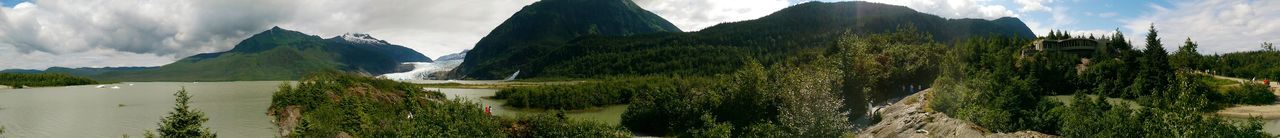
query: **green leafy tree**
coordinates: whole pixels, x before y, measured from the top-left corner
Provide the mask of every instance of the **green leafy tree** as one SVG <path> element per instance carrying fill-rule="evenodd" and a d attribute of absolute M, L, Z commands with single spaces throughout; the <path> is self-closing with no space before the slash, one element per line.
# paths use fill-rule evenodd
<path fill-rule="evenodd" d="M 174 111 L 168 113 L 168 116 L 164 117 L 159 124 L 160 128 L 155 132 L 159 132 L 159 137 L 172 138 L 209 138 L 216 137 L 216 134 L 208 128 L 202 125 L 209 120 L 205 117 L 204 113 L 189 106 L 190 96 L 185 89 L 181 89 L 173 95 L 177 96 Z M 149 135 L 152 132 L 148 132 Z"/>

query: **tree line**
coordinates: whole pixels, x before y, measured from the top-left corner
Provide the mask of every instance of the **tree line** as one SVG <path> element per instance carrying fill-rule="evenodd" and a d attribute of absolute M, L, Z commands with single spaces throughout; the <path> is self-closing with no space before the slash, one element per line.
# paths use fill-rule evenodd
<path fill-rule="evenodd" d="M 79 85 L 98 84 L 99 82 L 94 80 L 82 77 L 78 77 L 65 74 L 51 73 L 29 74 L 0 73 L 0 85 L 10 86 L 15 88 L 32 87 L 64 86 Z"/>
<path fill-rule="evenodd" d="M 1103 40 L 1110 42 L 1103 51 L 1117 51 L 1113 53 L 1096 54 L 1084 62 L 1074 55 L 1048 51 L 1020 54 L 1030 40 L 1003 38 L 975 38 L 958 45 L 944 57 L 942 76 L 934 82 L 933 102 L 928 104 L 932 109 L 979 125 L 996 132 L 1009 132 L 1029 130 L 1069 137 L 1270 137 L 1261 131 L 1260 121 L 1232 121 L 1214 116 L 1200 115 L 1234 104 L 1274 103 L 1275 95 L 1251 90 L 1247 92 L 1216 92 L 1191 72 L 1175 70 L 1153 26 L 1146 37 L 1147 44 L 1144 50 L 1134 50 L 1124 39 L 1123 34 L 1117 33 Z M 1112 97 L 1136 101 L 1137 105 L 1107 103 L 1103 97 Z M 1074 98 L 1067 104 L 1044 96 L 1072 94 Z M 1098 95 L 1094 99 L 1086 95 Z"/>

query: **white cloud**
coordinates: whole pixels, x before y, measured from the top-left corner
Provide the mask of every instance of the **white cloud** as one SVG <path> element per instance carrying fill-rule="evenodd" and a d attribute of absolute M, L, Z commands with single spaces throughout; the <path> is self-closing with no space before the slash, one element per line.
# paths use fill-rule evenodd
<path fill-rule="evenodd" d="M 1022 12 L 1044 11 L 1052 11 L 1052 8 L 1050 8 L 1043 5 L 1046 3 L 1051 3 L 1054 1 L 1052 0 L 1015 0 L 1014 2 L 1022 6 L 1024 6 L 1018 10 Z"/>
<path fill-rule="evenodd" d="M 754 19 L 765 16 L 791 5 L 787 0 L 634 0 L 638 5 L 668 20 L 684 31 L 697 31 L 720 23 L 740 21 Z"/>
<path fill-rule="evenodd" d="M 1114 17 L 1118 15 L 1118 13 L 1114 12 L 1106 12 L 1102 13 L 1096 15 L 1099 17 L 1106 18 Z"/>
<path fill-rule="evenodd" d="M 523 0 L 389 0 L 367 1 L 317 0 L 304 1 L 296 0 L 40 0 L 8 7 L 0 7 L 0 53 L 0 57 L 7 59 L 29 59 L 0 62 L 0 69 L 9 68 L 39 69 L 52 66 L 76 67 L 97 66 L 150 66 L 166 64 L 182 57 L 202 53 L 228 50 L 241 40 L 273 26 L 278 26 L 324 37 L 329 37 L 349 32 L 367 33 L 395 44 L 405 45 L 429 56 L 438 56 L 471 48 L 478 40 L 521 7 L 535 1 Z"/>
<path fill-rule="evenodd" d="M 1125 22 L 1125 27 L 1133 32 L 1138 32 L 1132 37 L 1141 38 L 1145 37 L 1149 24 L 1154 23 L 1162 39 L 1162 43 L 1167 50 L 1172 50 L 1181 45 L 1187 37 L 1198 42 L 1200 52 L 1205 54 L 1222 53 L 1253 50 L 1258 50 L 1260 42 L 1280 42 L 1280 23 L 1280 10 L 1273 7 L 1280 7 L 1280 1 L 1241 1 L 1219 0 L 1207 0 L 1205 1 L 1188 1 L 1175 3 L 1170 7 L 1155 5 L 1150 5 L 1152 12 Z M 1139 48 L 1146 44 L 1141 40 L 1133 40 Z"/>

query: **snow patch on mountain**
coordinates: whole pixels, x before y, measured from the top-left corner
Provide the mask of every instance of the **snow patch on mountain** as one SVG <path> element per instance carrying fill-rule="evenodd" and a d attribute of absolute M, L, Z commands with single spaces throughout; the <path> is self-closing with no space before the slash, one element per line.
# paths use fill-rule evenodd
<path fill-rule="evenodd" d="M 386 41 L 377 39 L 372 37 L 368 34 L 354 33 L 347 33 L 339 37 L 346 41 L 354 43 L 368 44 L 372 44 L 389 45 Z"/>

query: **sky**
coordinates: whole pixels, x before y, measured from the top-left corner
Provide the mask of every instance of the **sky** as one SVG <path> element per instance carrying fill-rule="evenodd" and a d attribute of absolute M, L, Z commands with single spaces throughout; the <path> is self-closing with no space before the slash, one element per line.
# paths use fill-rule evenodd
<path fill-rule="evenodd" d="M 472 48 L 477 41 L 518 10 L 537 0 L 0 0 L 0 69 L 42 69 L 55 66 L 70 67 L 160 66 L 194 54 L 225 51 L 249 36 L 276 26 L 326 38 L 348 33 L 365 33 L 392 43 L 409 47 L 430 57 L 436 57 Z M 1141 47 L 1149 26 L 1156 25 L 1166 50 L 1172 52 L 1188 38 L 1198 43 L 1201 54 L 1217 54 L 1260 49 L 1260 42 L 1280 42 L 1280 1 L 1270 0 L 865 0 L 874 2 L 905 6 L 919 11 L 953 19 L 966 18 L 993 19 L 1004 17 L 1019 17 L 1037 34 L 1042 35 L 1052 30 L 1065 30 L 1075 35 L 1109 35 L 1116 31 L 1123 32 L 1134 45 Z M 787 7 L 813 0 L 632 0 L 640 6 L 661 16 L 686 31 L 695 31 L 721 23 L 755 19 Z"/>

